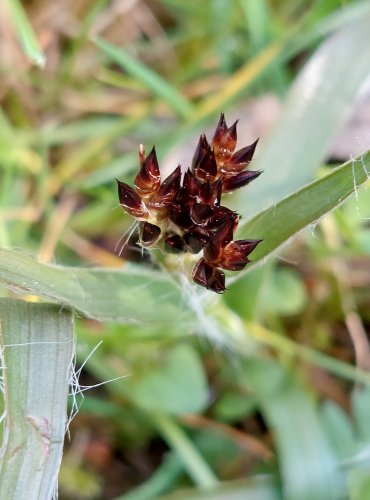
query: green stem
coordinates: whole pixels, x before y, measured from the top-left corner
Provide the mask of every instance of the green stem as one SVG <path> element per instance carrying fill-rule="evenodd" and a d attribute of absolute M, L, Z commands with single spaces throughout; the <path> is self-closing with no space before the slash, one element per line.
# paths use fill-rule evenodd
<path fill-rule="evenodd" d="M 205 488 L 215 487 L 218 483 L 217 477 L 192 443 L 186 434 L 173 418 L 168 415 L 162 413 L 158 413 L 152 416 L 160 432 L 172 449 L 176 451 L 179 457 L 182 461 L 187 471 L 197 486 Z"/>
<path fill-rule="evenodd" d="M 309 347 L 297 343 L 293 341 L 254 323 L 247 323 L 247 330 L 254 339 L 277 350 L 278 351 L 293 357 L 299 357 L 304 360 L 322 368 L 342 378 L 355 382 L 361 382 L 370 385 L 370 374 L 364 370 L 358 368 L 336 359 Z"/>

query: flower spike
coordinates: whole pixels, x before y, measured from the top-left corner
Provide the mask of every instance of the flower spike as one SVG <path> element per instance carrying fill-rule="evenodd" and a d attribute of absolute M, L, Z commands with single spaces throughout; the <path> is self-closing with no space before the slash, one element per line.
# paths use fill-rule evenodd
<path fill-rule="evenodd" d="M 258 177 L 262 172 L 247 169 L 252 160 L 258 140 L 248 146 L 235 151 L 237 140 L 237 120 L 229 128 L 222 112 L 212 140 L 209 144 L 205 135 L 201 135 L 192 160 L 191 169 L 187 169 L 181 183 L 181 169 L 179 165 L 162 183 L 155 148 L 146 156 L 144 147 L 140 145 L 139 154 L 140 169 L 134 180 L 135 189 L 123 182 L 117 180 L 119 200 L 123 209 L 139 221 L 139 239 L 142 246 L 146 248 L 157 247 L 173 252 L 188 252 L 192 254 L 200 254 L 192 272 L 192 277 L 195 283 L 217 293 L 222 293 L 226 290 L 224 270 L 231 271 L 241 271 L 250 261 L 248 257 L 261 241 L 257 239 L 243 240 L 233 240 L 239 221 L 239 215 L 221 204 L 222 194 L 245 186 Z"/>

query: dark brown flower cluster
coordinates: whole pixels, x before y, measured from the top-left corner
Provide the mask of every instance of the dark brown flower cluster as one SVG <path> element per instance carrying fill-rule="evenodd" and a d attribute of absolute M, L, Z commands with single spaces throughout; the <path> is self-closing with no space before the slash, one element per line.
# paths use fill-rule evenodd
<path fill-rule="evenodd" d="M 237 213 L 220 204 L 222 194 L 244 186 L 260 175 L 261 171 L 252 171 L 247 169 L 252 159 L 258 141 L 235 152 L 237 140 L 237 122 L 228 128 L 223 112 L 210 145 L 202 133 L 192 161 L 192 167 L 186 171 L 181 182 L 181 169 L 179 165 L 162 183 L 155 148 L 146 156 L 142 145 L 139 152 L 140 169 L 134 180 L 135 188 L 117 180 L 120 203 L 125 210 L 139 221 L 139 236 L 141 245 L 145 247 L 153 247 L 163 242 L 167 250 L 197 254 L 202 251 L 202 256 L 196 263 L 192 273 L 193 280 L 198 284 L 218 293 L 225 292 L 225 276 L 223 270 L 238 271 L 244 268 L 249 261 L 248 256 L 261 240 L 232 240 L 240 218 Z"/>

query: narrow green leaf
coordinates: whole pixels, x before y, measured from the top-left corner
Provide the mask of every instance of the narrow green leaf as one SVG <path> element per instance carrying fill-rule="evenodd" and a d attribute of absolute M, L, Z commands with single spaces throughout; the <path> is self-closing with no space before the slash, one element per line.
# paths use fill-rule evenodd
<path fill-rule="evenodd" d="M 348 117 L 355 99 L 369 75 L 370 48 L 369 39 L 370 11 L 369 5 L 361 17 L 351 22 L 327 39 L 313 55 L 299 75 L 289 94 L 287 102 L 272 134 L 268 139 L 262 138 L 261 147 L 253 164 L 253 169 L 265 171 L 263 175 L 255 181 L 247 197 L 240 192 L 235 197 L 235 206 L 243 215 L 248 216 L 288 195 L 313 178 L 315 172 L 327 154 L 332 137 Z"/>
<path fill-rule="evenodd" d="M 252 262 L 257 262 L 270 254 L 304 228 L 318 221 L 322 216 L 331 211 L 341 204 L 368 180 L 370 168 L 370 153 L 366 153 L 363 157 L 350 161 L 331 171 L 328 175 L 305 186 L 276 204 L 261 212 L 243 225 L 238 233 L 238 237 L 262 239 L 263 241 L 252 254 Z"/>
<path fill-rule="evenodd" d="M 0 299 L 0 306 L 2 367 L 3 366 L 6 430 L 0 458 L 0 499 L 25 500 L 51 499 L 57 485 L 57 477 L 62 455 L 63 443 L 67 420 L 67 400 L 72 359 L 74 347 L 72 314 L 56 305 L 32 303 L 11 299 Z"/>
<path fill-rule="evenodd" d="M 321 368 L 345 380 L 370 385 L 370 376 L 368 372 L 360 369 L 352 365 L 327 355 L 317 350 L 294 341 L 282 335 L 267 329 L 257 323 L 253 323 L 247 322 L 246 327 L 249 334 L 260 343 L 264 344 L 270 348 L 278 350 L 277 352 L 293 358 L 300 358 L 305 361 Z"/>
<path fill-rule="evenodd" d="M 291 374 L 272 360 L 253 358 L 246 362 L 246 372 L 249 377 L 249 384 L 256 394 L 263 414 L 274 433 L 284 485 L 284 499 L 289 500 L 335 500 L 339 498 L 338 494 L 343 490 L 343 478 L 337 468 L 335 458 L 326 440 L 316 408 L 303 384 L 296 378 L 295 374 Z"/>
<path fill-rule="evenodd" d="M 88 317 L 103 320 L 122 322 L 147 322 L 170 323 L 176 321 L 177 325 L 186 325 L 189 318 L 182 296 L 180 288 L 171 277 L 163 273 L 150 270 L 144 267 L 126 266 L 121 270 L 107 270 L 96 268 L 74 268 L 41 264 L 25 254 L 10 250 L 0 249 L 0 281 L 20 291 L 24 291 L 43 296 L 76 309 Z"/>
<path fill-rule="evenodd" d="M 37 38 L 25 12 L 21 2 L 18 0 L 8 0 L 8 4 L 16 31 L 25 53 L 29 58 L 33 62 L 37 65 L 43 67 L 45 63 L 45 56 L 40 47 Z"/>
<path fill-rule="evenodd" d="M 181 116 L 187 117 L 192 113 L 193 108 L 189 101 L 172 85 L 159 75 L 138 60 L 132 57 L 122 48 L 118 48 L 113 46 L 103 39 L 98 37 L 94 41 L 99 48 L 112 60 L 118 64 L 123 69 L 140 81 L 156 95 L 165 101 L 174 110 Z"/>
<path fill-rule="evenodd" d="M 204 488 L 210 488 L 214 487 L 218 484 L 218 480 L 213 471 L 194 445 L 185 432 L 172 417 L 164 413 L 152 414 L 152 418 L 166 442 L 167 441 L 171 448 L 175 451 L 182 462 L 189 475 L 193 480 L 197 486 Z"/>

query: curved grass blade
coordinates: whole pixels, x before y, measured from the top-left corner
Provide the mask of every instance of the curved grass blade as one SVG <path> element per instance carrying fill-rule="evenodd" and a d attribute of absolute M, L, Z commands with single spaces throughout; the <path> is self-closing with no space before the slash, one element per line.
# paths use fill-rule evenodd
<path fill-rule="evenodd" d="M 8 286 L 37 295 L 44 296 L 75 309 L 88 317 L 103 320 L 121 322 L 172 323 L 176 320 L 177 325 L 186 324 L 190 318 L 184 305 L 180 288 L 171 277 L 163 273 L 150 270 L 143 267 L 126 266 L 124 270 L 110 270 L 95 268 L 75 268 L 41 264 L 30 257 L 15 251 L 0 249 L 0 281 Z"/>
<path fill-rule="evenodd" d="M 238 237 L 260 239 L 264 240 L 254 251 L 251 258 L 256 262 L 269 255 L 304 228 L 316 222 L 324 215 L 340 205 L 369 179 L 370 165 L 370 153 L 368 152 L 363 157 L 350 161 L 331 171 L 328 175 L 305 186 L 276 204 L 261 212 L 243 225 L 238 233 Z M 252 263 L 247 270 L 253 267 Z"/>

